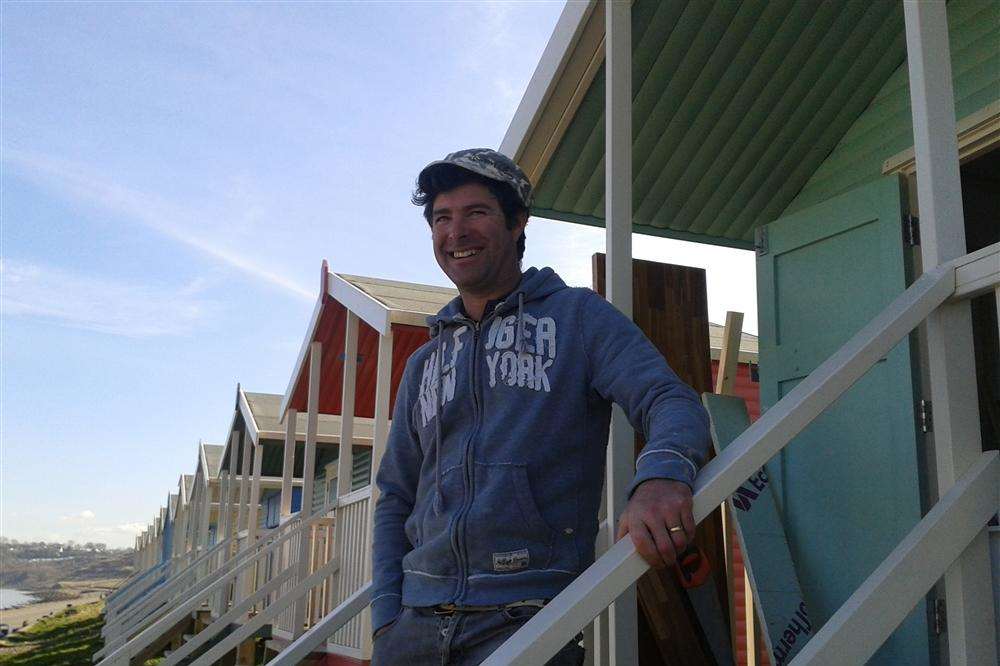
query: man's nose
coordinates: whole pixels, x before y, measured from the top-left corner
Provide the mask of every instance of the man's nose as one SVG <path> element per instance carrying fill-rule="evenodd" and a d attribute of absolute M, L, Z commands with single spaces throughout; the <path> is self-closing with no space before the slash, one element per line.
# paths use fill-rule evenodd
<path fill-rule="evenodd" d="M 469 225 L 469 220 L 465 216 L 457 215 L 452 220 L 448 230 L 448 235 L 449 239 L 454 240 L 460 239 L 465 237 L 468 235 Z"/>

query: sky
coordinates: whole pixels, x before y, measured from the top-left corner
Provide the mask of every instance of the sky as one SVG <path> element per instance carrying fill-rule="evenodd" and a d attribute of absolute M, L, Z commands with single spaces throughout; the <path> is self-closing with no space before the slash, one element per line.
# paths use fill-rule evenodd
<path fill-rule="evenodd" d="M 114 547 L 130 546 L 177 486 L 180 473 L 194 473 L 198 440 L 221 443 L 232 417 L 237 381 L 250 391 L 281 393 L 286 386 L 316 298 L 323 258 L 338 272 L 450 286 L 433 259 L 428 228 L 408 197 L 422 165 L 464 147 L 498 147 L 564 4 L 538 0 L 529 2 L 127 3 L 2 2 L 0 10 L 0 535 L 19 540 L 102 541 Z M 746 312 L 745 329 L 757 333 L 753 253 L 635 235 L 635 257 L 707 268 L 710 319 L 722 323 L 727 309 Z M 527 229 L 526 265 L 553 266 L 570 285 L 590 286 L 590 255 L 604 248 L 604 230 L 533 218 Z"/>

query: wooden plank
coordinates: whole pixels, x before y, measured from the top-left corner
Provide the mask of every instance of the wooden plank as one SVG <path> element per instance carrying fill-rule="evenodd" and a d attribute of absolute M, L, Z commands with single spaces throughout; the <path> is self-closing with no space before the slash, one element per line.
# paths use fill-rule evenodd
<path fill-rule="evenodd" d="M 719 366 L 715 388 L 717 394 L 731 395 L 735 386 L 736 374 L 742 334 L 743 313 L 730 311 L 726 315 L 726 320 L 719 360 Z"/>
<path fill-rule="evenodd" d="M 734 394 L 736 382 L 738 363 L 741 351 L 743 312 L 728 311 L 720 342 L 719 357 L 715 386 L 715 394 Z M 738 659 L 738 639 L 737 606 L 735 602 L 734 553 L 732 542 L 736 537 L 731 509 L 728 505 L 723 505 L 721 515 L 725 557 L 725 571 L 728 600 L 730 628 L 730 641 L 733 651 L 734 660 Z M 748 651 L 754 647 L 753 633 L 746 631 Z M 744 612 L 749 605 L 752 615 L 752 601 L 745 595 Z M 741 586 L 746 578 L 745 571 L 740 581 Z"/>
<path fill-rule="evenodd" d="M 744 558 L 744 566 L 750 581 L 758 612 L 764 624 L 763 636 L 774 666 L 781 666 L 801 650 L 812 631 L 798 579 L 775 499 L 765 471 L 761 469 L 738 488 L 727 501 Z M 716 452 L 720 453 L 751 425 L 744 400 L 738 397 L 703 394 L 703 401 L 712 419 L 712 437 Z M 755 606 L 748 604 L 746 610 L 748 619 L 754 612 Z"/>
<path fill-rule="evenodd" d="M 700 393 L 712 390 L 711 363 L 709 348 L 706 276 L 705 270 L 633 259 L 633 319 L 666 359 L 679 378 Z M 698 621 L 686 598 L 686 594 L 671 571 L 650 571 L 638 584 L 640 607 L 646 618 L 646 624 L 655 637 L 656 651 L 647 650 L 651 643 L 639 640 L 643 651 L 639 656 L 639 664 L 705 664 L 714 663 Z M 720 605 L 726 611 L 729 606 L 726 592 L 725 553 L 722 536 L 721 512 L 717 511 L 696 531 L 696 541 L 711 562 Z M 599 253 L 592 258 L 595 291 L 604 294 L 605 256 Z M 642 448 L 642 439 L 636 436 L 635 454 Z"/>

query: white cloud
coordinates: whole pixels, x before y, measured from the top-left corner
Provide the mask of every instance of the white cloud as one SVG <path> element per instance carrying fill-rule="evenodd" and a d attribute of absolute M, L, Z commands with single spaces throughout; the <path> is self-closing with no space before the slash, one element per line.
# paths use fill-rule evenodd
<path fill-rule="evenodd" d="M 62 197 L 126 217 L 175 241 L 198 251 L 219 263 L 245 273 L 254 278 L 304 299 L 313 300 L 316 293 L 286 276 L 268 269 L 253 260 L 234 251 L 223 242 L 205 234 L 203 230 L 223 216 L 182 206 L 154 194 L 126 187 L 86 166 L 37 154 L 13 150 L 5 150 L 4 165 L 22 175 L 53 190 Z"/>
<path fill-rule="evenodd" d="M 3 297 L 0 308 L 4 316 L 17 316 L 57 323 L 66 326 L 135 338 L 187 334 L 200 325 L 213 308 L 213 304 L 198 295 L 203 285 L 197 280 L 177 288 L 127 284 L 68 271 L 49 266 L 14 260 L 0 261 L 0 278 L 3 284 Z"/>
<path fill-rule="evenodd" d="M 93 532 L 97 534 L 110 535 L 117 535 L 136 536 L 140 534 L 147 528 L 146 524 L 136 522 L 126 523 L 110 526 L 94 527 Z"/>
<path fill-rule="evenodd" d="M 88 509 L 86 509 L 75 514 L 63 516 L 59 519 L 65 522 L 80 522 L 80 523 L 93 520 L 96 516 L 94 512 Z"/>

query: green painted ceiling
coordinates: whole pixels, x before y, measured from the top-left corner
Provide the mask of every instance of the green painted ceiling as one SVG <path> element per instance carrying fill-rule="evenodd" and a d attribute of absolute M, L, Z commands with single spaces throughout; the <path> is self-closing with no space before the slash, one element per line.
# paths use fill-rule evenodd
<path fill-rule="evenodd" d="M 906 57 L 901 3 L 889 0 L 805 1 L 798 0 L 690 1 L 637 0 L 633 6 L 633 213 L 636 232 L 750 248 L 755 227 L 779 217 Z M 604 226 L 604 72 L 602 66 L 536 186 L 535 215 Z"/>

